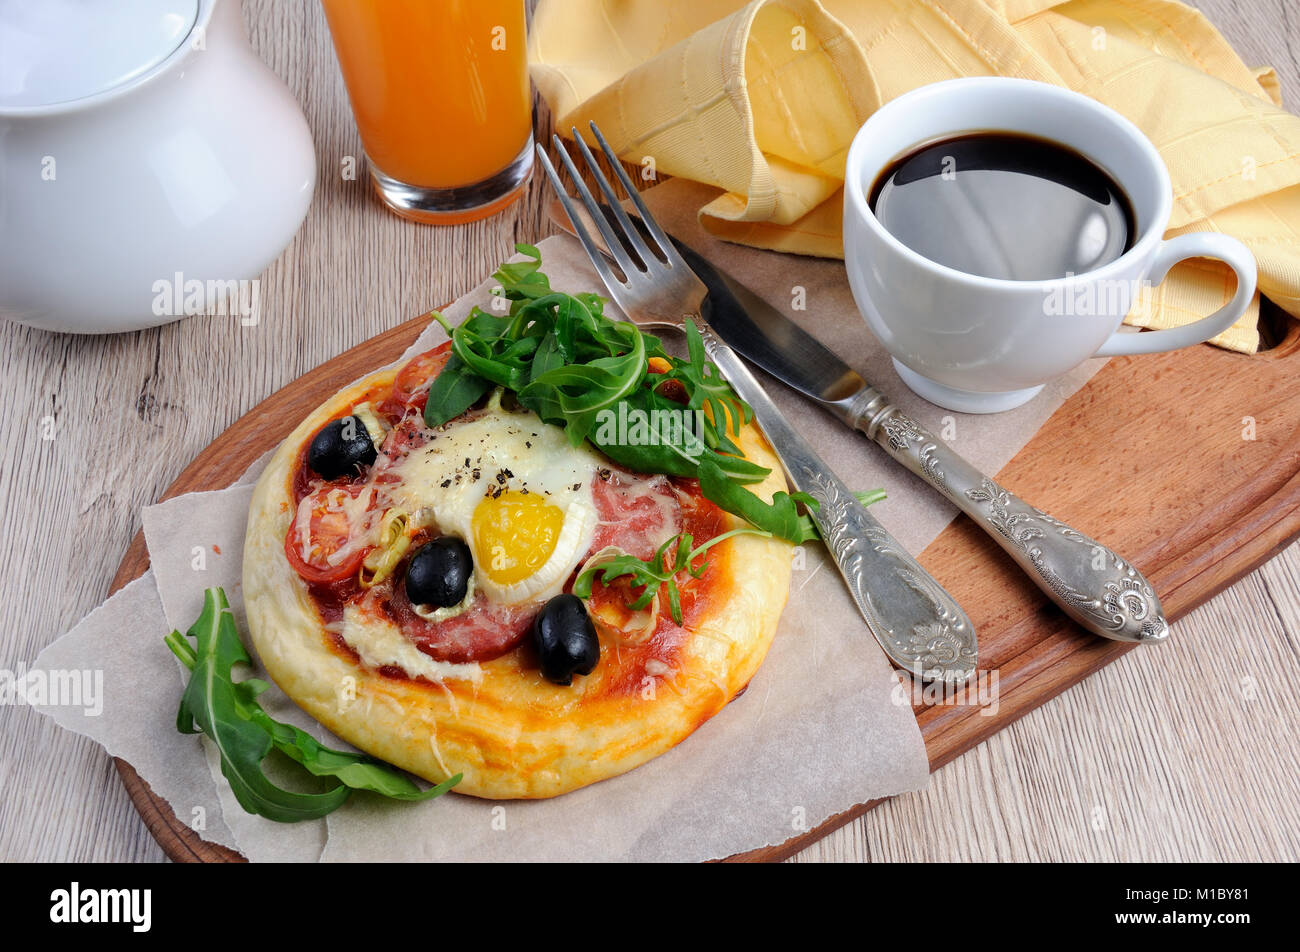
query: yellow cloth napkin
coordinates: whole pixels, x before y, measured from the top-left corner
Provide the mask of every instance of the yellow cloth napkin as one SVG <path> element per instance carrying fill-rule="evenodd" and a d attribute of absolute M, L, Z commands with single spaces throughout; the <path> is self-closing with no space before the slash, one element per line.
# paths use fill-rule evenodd
<path fill-rule="evenodd" d="M 812 255 L 842 258 L 840 192 L 848 147 L 856 130 L 880 104 L 920 85 L 969 74 L 1021 77 L 1067 86 L 1097 99 L 1133 120 L 1156 144 L 1171 173 L 1176 198 L 1168 235 L 1201 230 L 1220 230 L 1246 242 L 1260 262 L 1259 290 L 1294 316 L 1300 314 L 1300 121 L 1282 109 L 1277 79 L 1270 69 L 1248 69 L 1203 14 L 1171 0 L 756 0 L 540 0 L 529 44 L 533 78 L 563 130 L 593 118 L 621 157 L 641 165 L 644 178 L 667 174 L 709 183 L 726 191 L 699 211 L 705 228 L 723 238 L 750 245 Z M 1150 327 L 1176 326 L 1203 316 L 1229 299 L 1234 280 L 1225 266 L 1199 261 L 1181 264 L 1130 316 L 1127 322 Z M 1258 348 L 1258 296 L 1244 318 L 1213 342 L 1248 354 Z"/>

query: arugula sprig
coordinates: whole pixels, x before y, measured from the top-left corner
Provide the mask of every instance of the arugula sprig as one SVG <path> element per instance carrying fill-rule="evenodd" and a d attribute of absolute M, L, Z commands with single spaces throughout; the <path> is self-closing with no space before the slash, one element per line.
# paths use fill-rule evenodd
<path fill-rule="evenodd" d="M 321 818 L 343 804 L 354 790 L 368 790 L 392 799 L 414 801 L 439 797 L 462 779 L 460 774 L 424 791 L 398 770 L 369 756 L 327 748 L 299 728 L 272 719 L 255 700 L 269 685 L 256 678 L 233 681 L 232 666 L 252 663 L 239 637 L 224 591 L 219 588 L 206 590 L 203 611 L 187 633 L 194 643 L 174 630 L 163 640 L 191 673 L 177 713 L 177 730 L 184 734 L 205 733 L 215 742 L 221 759 L 221 768 L 238 802 L 247 811 L 281 823 Z M 312 775 L 337 781 L 324 792 L 313 794 L 284 790 L 267 778 L 261 766 L 273 747 L 298 763 Z"/>
<path fill-rule="evenodd" d="M 710 465 L 701 472 L 702 489 L 707 479 L 711 487 L 736 508 L 731 510 L 756 527 L 740 527 L 721 534 L 692 549 L 692 534 L 683 532 L 665 541 L 649 559 L 641 559 L 626 553 L 611 556 L 581 572 L 572 586 L 572 593 L 583 599 L 590 598 L 597 575 L 604 585 L 626 576 L 642 593 L 626 607 L 634 611 L 644 609 L 663 590 L 666 594 L 673 621 L 682 624 L 680 592 L 674 577 L 686 570 L 693 578 L 701 578 L 709 563 L 694 567 L 694 561 L 712 546 L 737 535 L 777 536 L 797 544 L 820 540 L 820 532 L 810 514 L 798 512 L 797 502 L 814 511 L 820 504 L 807 493 L 775 492 L 772 503 L 765 503 L 751 492 L 726 480 L 717 468 Z M 863 506 L 885 499 L 884 490 L 854 493 Z M 755 528 L 760 525 L 773 528 Z"/>
<path fill-rule="evenodd" d="M 590 598 L 596 576 L 607 586 L 618 578 L 629 577 L 633 586 L 642 587 L 641 595 L 627 606 L 635 611 L 645 608 L 659 593 L 661 586 L 666 592 L 670 613 L 674 621 L 680 625 L 683 621 L 680 592 L 674 576 L 683 571 L 699 579 L 708 568 L 708 562 L 696 567 L 692 564 L 711 547 L 729 538 L 740 535 L 770 537 L 770 533 L 749 527 L 740 527 L 718 535 L 699 546 L 692 548 L 694 541 L 690 533 L 682 532 L 665 541 L 650 559 L 643 560 L 629 554 L 613 555 L 581 572 L 572 586 L 572 593 L 582 599 Z"/>

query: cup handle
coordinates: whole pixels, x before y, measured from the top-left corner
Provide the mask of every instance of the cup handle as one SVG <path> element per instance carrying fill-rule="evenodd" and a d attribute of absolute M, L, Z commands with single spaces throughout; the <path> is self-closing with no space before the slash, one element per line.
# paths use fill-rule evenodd
<path fill-rule="evenodd" d="M 1138 333 L 1113 333 L 1094 355 L 1101 357 L 1154 353 L 1182 348 L 1205 341 L 1226 330 L 1244 313 L 1256 290 L 1257 266 L 1252 253 L 1239 241 L 1229 236 L 1213 232 L 1198 232 L 1179 236 L 1162 242 L 1156 254 L 1150 273 L 1151 284 L 1159 283 L 1176 263 L 1188 258 L 1203 257 L 1218 259 L 1228 264 L 1236 274 L 1237 286 L 1232 299 L 1224 306 L 1207 317 L 1181 327 Z"/>

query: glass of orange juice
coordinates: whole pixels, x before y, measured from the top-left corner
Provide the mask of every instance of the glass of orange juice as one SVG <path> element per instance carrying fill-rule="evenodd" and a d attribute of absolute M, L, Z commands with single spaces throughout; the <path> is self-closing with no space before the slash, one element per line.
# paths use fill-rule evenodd
<path fill-rule="evenodd" d="M 512 202 L 520 194 L 532 168 L 532 99 L 527 70 L 524 0 L 321 0 L 376 190 L 386 205 L 398 215 L 421 222 L 451 224 L 486 217 Z"/>

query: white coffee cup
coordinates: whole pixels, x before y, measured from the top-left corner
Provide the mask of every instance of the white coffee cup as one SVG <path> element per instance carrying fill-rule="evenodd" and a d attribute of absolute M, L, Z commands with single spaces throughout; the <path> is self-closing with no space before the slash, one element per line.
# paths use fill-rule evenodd
<path fill-rule="evenodd" d="M 1218 233 L 1196 233 L 1163 240 L 1173 204 L 1169 174 L 1153 144 L 1127 119 L 1091 98 L 1060 87 L 1021 79 L 982 77 L 947 81 L 921 87 L 884 105 L 861 127 L 849 151 L 844 192 L 845 263 L 854 297 L 869 326 L 893 358 L 898 374 L 915 393 L 942 407 L 965 412 L 999 412 L 1025 403 L 1049 381 L 1091 357 L 1160 352 L 1198 344 L 1226 330 L 1244 313 L 1256 289 L 1256 263 L 1248 249 L 1237 240 Z M 897 160 L 925 143 L 967 133 L 989 131 L 1022 133 L 1057 142 L 1085 156 L 1108 173 L 1129 198 L 1134 212 L 1136 239 L 1124 254 L 1095 270 L 1048 280 L 1009 280 L 964 273 L 921 256 L 887 231 L 869 207 L 868 195 L 881 173 Z M 1221 259 L 1235 271 L 1238 285 L 1230 302 L 1209 316 L 1182 327 L 1138 333 L 1118 332 L 1140 286 L 1161 281 L 1175 263 L 1194 256 Z"/>

